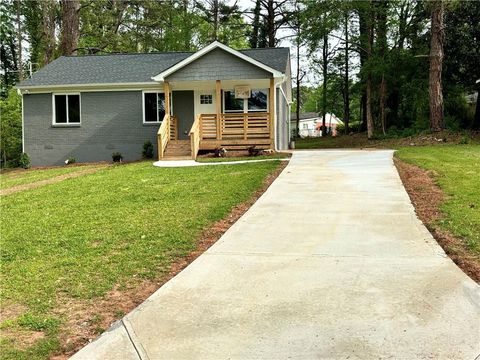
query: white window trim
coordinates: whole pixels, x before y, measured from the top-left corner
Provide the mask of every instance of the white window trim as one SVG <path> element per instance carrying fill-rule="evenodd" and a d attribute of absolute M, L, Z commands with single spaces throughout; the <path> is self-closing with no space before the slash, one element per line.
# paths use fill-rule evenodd
<path fill-rule="evenodd" d="M 161 124 L 163 120 L 162 118 L 160 121 L 158 114 L 158 108 L 156 113 L 157 117 L 157 121 L 146 121 L 145 118 L 145 94 L 149 93 L 153 93 L 157 94 L 157 107 L 158 105 L 158 94 L 164 94 L 164 90 L 143 90 L 142 93 L 142 114 L 143 124 Z M 173 110 L 172 105 L 172 96 L 170 96 L 170 112 L 174 111 Z"/>
<path fill-rule="evenodd" d="M 52 93 L 52 126 L 59 127 L 76 127 L 81 126 L 82 122 L 82 106 L 81 93 L 79 92 L 68 92 L 64 93 Z M 58 95 L 67 95 L 66 98 L 66 108 L 67 122 L 65 123 L 57 123 L 56 121 L 56 117 L 55 96 L 57 96 Z M 74 122 L 70 123 L 69 120 L 68 97 L 68 95 L 78 95 L 79 97 L 79 118 L 80 122 Z"/>
<path fill-rule="evenodd" d="M 248 110 L 248 99 L 243 99 L 243 111 L 241 110 L 225 110 L 225 91 L 229 91 L 234 93 L 234 90 L 230 89 L 223 89 L 222 94 L 222 109 L 223 113 L 231 113 L 235 114 L 244 113 L 267 112 L 268 114 L 269 110 L 269 103 L 270 105 L 269 96 L 270 96 L 268 88 L 260 88 L 256 89 L 251 89 L 251 92 L 262 90 L 266 91 L 267 97 L 267 108 L 264 110 Z"/>

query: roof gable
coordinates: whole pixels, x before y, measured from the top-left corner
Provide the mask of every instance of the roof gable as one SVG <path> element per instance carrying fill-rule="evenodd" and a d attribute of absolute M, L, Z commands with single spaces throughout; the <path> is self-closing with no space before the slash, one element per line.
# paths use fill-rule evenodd
<path fill-rule="evenodd" d="M 155 81 L 164 81 L 166 77 L 171 75 L 188 65 L 194 62 L 209 53 L 216 49 L 220 49 L 265 71 L 272 74 L 273 77 L 279 77 L 283 75 L 283 73 L 239 51 L 233 49 L 217 41 L 216 41 L 198 51 L 169 68 L 163 71 L 157 75 L 151 78 Z"/>

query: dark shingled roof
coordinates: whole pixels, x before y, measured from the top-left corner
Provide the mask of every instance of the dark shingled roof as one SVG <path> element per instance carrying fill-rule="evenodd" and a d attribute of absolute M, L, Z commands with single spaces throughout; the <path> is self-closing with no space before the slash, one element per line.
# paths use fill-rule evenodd
<path fill-rule="evenodd" d="M 19 88 L 30 86 L 73 85 L 129 83 L 139 83 L 152 82 L 151 77 L 155 76 L 191 55 L 194 52 L 166 52 L 162 53 L 143 53 L 121 54 L 74 56 L 62 56 L 34 73 L 32 77 L 17 84 Z M 244 54 L 274 69 L 284 73 L 287 66 L 289 48 L 263 48 L 257 49 L 239 50 Z"/>

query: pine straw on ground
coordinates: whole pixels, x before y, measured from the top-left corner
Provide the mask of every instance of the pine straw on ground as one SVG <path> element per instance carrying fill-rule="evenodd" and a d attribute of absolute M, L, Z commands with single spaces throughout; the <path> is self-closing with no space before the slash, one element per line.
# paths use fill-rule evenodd
<path fill-rule="evenodd" d="M 418 216 L 427 227 L 433 236 L 451 259 L 468 275 L 479 284 L 480 282 L 480 258 L 469 251 L 464 241 L 436 225 L 436 222 L 444 217 L 440 209 L 440 206 L 446 197 L 438 185 L 434 182 L 435 173 L 404 162 L 395 157 L 394 161 L 406 190 L 409 195 Z"/>

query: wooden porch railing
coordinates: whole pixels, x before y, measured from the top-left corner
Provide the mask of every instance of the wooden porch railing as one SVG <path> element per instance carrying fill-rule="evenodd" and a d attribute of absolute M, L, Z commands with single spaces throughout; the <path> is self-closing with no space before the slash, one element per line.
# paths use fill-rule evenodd
<path fill-rule="evenodd" d="M 222 140 L 233 140 L 266 139 L 270 139 L 270 128 L 269 113 L 263 112 L 254 112 L 252 113 L 226 113 L 220 114 L 220 119 L 217 120 L 217 114 L 202 114 L 200 117 L 200 139 L 211 140 L 217 139 Z"/>
<path fill-rule="evenodd" d="M 195 119 L 193 124 L 189 133 L 190 137 L 191 145 L 191 155 L 193 160 L 197 160 L 196 159 L 200 146 L 200 141 L 201 137 L 200 132 L 201 115 L 198 115 Z"/>
<path fill-rule="evenodd" d="M 158 158 L 161 159 L 164 157 L 164 153 L 169 140 L 175 140 L 177 137 L 177 133 L 176 118 L 168 114 L 166 114 L 163 119 L 162 123 L 157 133 Z"/>

